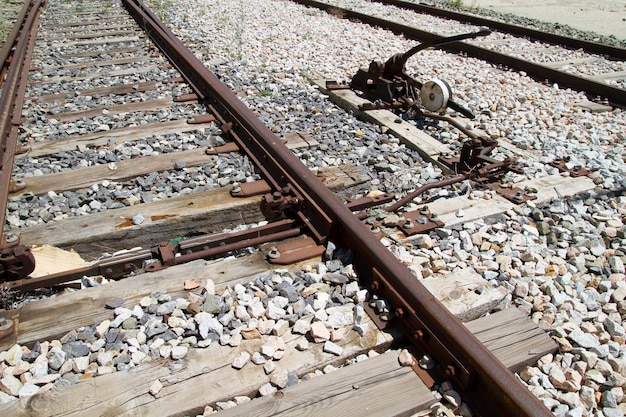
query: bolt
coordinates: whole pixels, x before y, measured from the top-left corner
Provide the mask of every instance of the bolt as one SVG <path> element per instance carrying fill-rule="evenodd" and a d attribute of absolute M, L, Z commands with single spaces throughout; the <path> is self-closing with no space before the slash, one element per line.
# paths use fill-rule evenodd
<path fill-rule="evenodd" d="M 425 206 L 420 209 L 420 214 L 424 215 L 428 215 L 429 214 L 429 210 L 427 206 Z"/>
<path fill-rule="evenodd" d="M 395 309 L 394 313 L 396 317 L 402 318 L 404 315 L 404 310 L 400 307 L 399 307 Z"/>
<path fill-rule="evenodd" d="M 403 225 L 404 228 L 406 229 L 410 229 L 414 228 L 414 225 L 411 219 L 406 219 Z"/>
<path fill-rule="evenodd" d="M 523 193 L 522 191 L 518 191 L 513 198 L 514 200 L 519 201 L 523 201 L 524 198 Z"/>
<path fill-rule="evenodd" d="M 380 232 L 380 228 L 377 226 L 375 226 L 371 228 L 371 232 L 374 233 L 378 233 Z"/>
<path fill-rule="evenodd" d="M 434 368 L 435 364 L 434 360 L 428 355 L 424 355 L 419 359 L 418 363 L 421 368 L 426 370 L 430 370 Z"/>
<path fill-rule="evenodd" d="M 456 367 L 453 365 L 448 365 L 445 370 L 445 374 L 449 377 L 451 377 L 455 376 L 456 372 Z"/>
<path fill-rule="evenodd" d="M 233 185 L 231 192 L 232 193 L 237 193 L 241 192 L 241 188 L 239 183 L 238 182 L 234 182 Z"/>
<path fill-rule="evenodd" d="M 413 334 L 413 338 L 420 341 L 424 340 L 425 336 L 425 333 L 420 329 L 421 330 L 416 330 Z"/>
<path fill-rule="evenodd" d="M 277 247 L 272 247 L 269 252 L 267 256 L 271 259 L 277 259 L 280 257 L 280 253 Z"/>
<path fill-rule="evenodd" d="M 430 218 L 431 223 L 432 222 L 434 222 L 438 221 L 438 215 L 435 213 L 433 213 Z"/>
<path fill-rule="evenodd" d="M 374 280 L 372 283 L 372 290 L 377 291 L 379 291 L 381 287 L 381 285 L 379 281 L 378 280 Z"/>
<path fill-rule="evenodd" d="M 19 239 L 20 238 L 16 235 L 12 235 L 12 234 L 10 235 L 6 235 L 6 243 L 11 244 L 17 242 Z"/>
<path fill-rule="evenodd" d="M 416 219 L 417 223 L 423 225 L 427 223 L 427 218 L 425 217 L 417 217 Z"/>

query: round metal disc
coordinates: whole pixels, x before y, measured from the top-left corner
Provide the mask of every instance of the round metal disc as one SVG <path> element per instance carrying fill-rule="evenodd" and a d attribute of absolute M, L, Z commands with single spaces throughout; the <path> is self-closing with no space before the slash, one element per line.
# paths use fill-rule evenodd
<path fill-rule="evenodd" d="M 423 106 L 428 110 L 432 112 L 439 112 L 445 109 L 451 94 L 451 90 L 447 83 L 442 80 L 436 79 L 425 82 L 420 91 L 420 98 Z"/>

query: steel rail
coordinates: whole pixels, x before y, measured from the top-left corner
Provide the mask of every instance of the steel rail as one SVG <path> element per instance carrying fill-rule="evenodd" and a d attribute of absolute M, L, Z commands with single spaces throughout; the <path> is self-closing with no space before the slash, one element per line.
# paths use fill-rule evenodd
<path fill-rule="evenodd" d="M 362 281 L 389 298 L 396 309 L 396 322 L 411 334 L 418 331 L 424 336 L 410 338 L 421 352 L 430 354 L 440 362 L 440 367 L 448 370 L 448 378 L 461 386 L 466 393 L 473 393 L 484 400 L 471 405 L 485 416 L 551 416 L 550 411 L 461 323 L 447 310 L 373 234 L 332 191 L 327 188 L 254 114 L 212 73 L 138 0 L 122 0 L 125 7 L 181 72 L 207 104 L 214 106 L 223 116 L 233 137 L 247 145 L 245 151 L 263 162 L 267 171 L 280 186 L 293 186 L 304 200 L 296 216 L 314 234 L 321 234 L 352 250 L 354 254 L 354 262 Z"/>
<path fill-rule="evenodd" d="M 586 52 L 609 56 L 609 57 L 621 60 L 626 59 L 626 49 L 618 47 L 556 34 L 518 25 L 508 23 L 473 15 L 413 2 L 402 0 L 369 0 L 373 2 L 380 3 L 431 15 L 487 27 L 491 28 L 503 33 L 526 37 L 543 42 L 549 43 L 575 49 L 582 49 Z"/>
<path fill-rule="evenodd" d="M 440 46 L 439 49 L 454 53 L 460 53 L 492 63 L 525 72 L 530 76 L 540 82 L 549 81 L 563 87 L 569 88 L 586 93 L 591 98 L 601 97 L 618 106 L 626 107 L 626 90 L 602 82 L 598 82 L 590 78 L 578 76 L 508 55 L 463 42 L 456 42 Z M 297 3 L 322 10 L 344 18 L 358 20 L 369 25 L 383 28 L 403 35 L 410 39 L 427 42 L 444 37 L 439 35 L 395 22 L 372 16 L 352 10 L 313 0 L 291 0 Z"/>
<path fill-rule="evenodd" d="M 0 62 L 2 66 L 0 69 L 0 85 L 5 74 L 11 62 L 10 58 L 15 46 L 21 29 L 26 19 L 26 17 L 33 4 L 32 0 L 24 3 L 23 7 L 20 12 L 12 29 L 0 52 Z"/>
<path fill-rule="evenodd" d="M 45 4 L 45 0 L 35 0 L 30 2 L 20 16 L 23 20 L 15 22 L 14 30 L 20 34 L 15 38 L 10 59 L 10 64 L 8 65 L 0 99 L 0 224 L 4 225 L 5 221 L 8 197 L 11 187 L 11 180 L 14 158 L 17 147 L 18 137 L 18 127 L 20 123 L 29 67 L 28 62 L 34 48 L 36 24 L 41 10 Z M 0 248 L 4 248 L 7 243 L 6 238 L 3 234 L 0 243 Z M 19 269 L 19 261 L 15 266 Z"/>

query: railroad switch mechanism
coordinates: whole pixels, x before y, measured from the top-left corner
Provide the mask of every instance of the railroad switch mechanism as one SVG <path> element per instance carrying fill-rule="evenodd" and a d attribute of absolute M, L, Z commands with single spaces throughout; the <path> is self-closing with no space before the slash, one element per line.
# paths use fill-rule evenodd
<path fill-rule="evenodd" d="M 362 106 L 364 110 L 375 109 L 400 109 L 432 112 L 439 113 L 444 111 L 448 106 L 469 118 L 475 118 L 471 111 L 454 102 L 451 98 L 452 91 L 448 83 L 442 80 L 435 79 L 422 83 L 409 76 L 405 70 L 405 65 L 408 59 L 417 53 L 428 48 L 467 39 L 490 35 L 491 31 L 485 27 L 478 31 L 453 36 L 422 43 L 401 54 L 394 55 L 384 63 L 372 61 L 367 69 L 359 69 L 352 79 L 350 84 L 351 88 L 361 91 L 374 103 Z"/>
<path fill-rule="evenodd" d="M 413 111 L 416 115 L 449 123 L 467 136 L 458 155 L 440 155 L 439 161 L 457 175 L 440 181 L 426 184 L 386 210 L 395 211 L 429 189 L 443 187 L 469 179 L 495 191 L 502 196 L 517 204 L 536 198 L 525 190 L 500 186 L 497 182 L 508 170 L 521 173 L 514 165 L 516 161 L 512 158 L 499 160 L 490 156 L 497 146 L 497 140 L 471 131 L 460 121 L 444 114 L 448 107 L 473 120 L 474 115 L 471 111 L 452 100 L 452 91 L 448 83 L 442 80 L 435 79 L 422 83 L 408 75 L 405 68 L 406 61 L 418 52 L 430 47 L 488 35 L 492 32 L 487 28 L 482 28 L 478 31 L 438 39 L 420 44 L 403 53 L 394 55 L 384 63 L 372 61 L 367 69 L 359 69 L 350 82 L 350 88 L 362 92 L 371 102 L 360 105 L 362 110 L 372 110 L 379 109 Z M 441 227 L 438 221 L 423 220 L 430 218 L 412 212 L 413 216 L 407 217 L 399 227 L 407 236 L 437 227 Z M 328 90 L 346 88 L 330 80 L 327 84 Z"/>

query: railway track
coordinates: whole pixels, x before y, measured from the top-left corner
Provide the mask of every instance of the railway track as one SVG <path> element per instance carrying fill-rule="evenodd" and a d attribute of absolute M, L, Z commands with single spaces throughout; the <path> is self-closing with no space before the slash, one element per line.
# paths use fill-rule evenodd
<path fill-rule="evenodd" d="M 624 49 L 599 45 L 535 31 L 530 31 L 483 19 L 466 18 L 472 24 L 491 24 L 499 28 L 500 32 L 486 40 L 482 39 L 464 44 L 454 43 L 442 46 L 446 51 L 464 54 L 526 73 L 539 81 L 546 81 L 587 93 L 590 97 L 603 99 L 624 107 Z M 428 23 L 429 29 L 415 27 L 412 23 L 413 14 L 405 14 L 401 19 L 390 21 L 384 18 L 388 7 L 399 7 L 419 13 L 442 14 L 453 19 L 462 19 L 461 15 L 445 13 L 437 9 L 417 5 L 411 2 L 358 2 L 321 2 L 304 0 L 301 3 L 337 14 L 349 18 L 355 18 L 372 25 L 385 28 L 404 35 L 413 40 L 428 41 L 442 37 L 437 33 L 437 27 L 444 19 L 440 17 L 434 18 Z M 458 32 L 466 32 L 468 26 L 459 22 Z M 510 35 L 516 33 L 531 37 L 530 39 Z M 567 47 L 549 45 L 556 42 Z M 574 53 L 571 48 L 578 48 Z"/>
<path fill-rule="evenodd" d="M 354 214 L 387 203 L 407 193 L 406 185 L 391 193 L 365 194 L 359 186 L 376 175 L 357 164 L 337 163 L 311 172 L 301 154 L 322 156 L 317 140 L 308 132 L 275 135 L 271 117 L 253 102 L 256 115 L 140 2 L 123 2 L 138 26 L 119 5 L 107 3 L 56 3 L 47 6 L 31 66 L 19 142 L 28 152 L 16 158 L 13 178 L 21 184 L 7 204 L 6 232 L 21 236 L 21 245 L 48 244 L 76 250 L 92 263 L 63 264 L 58 272 L 51 268 L 60 261 L 38 262 L 53 253 L 33 248 L 39 269 L 23 274 L 21 261 L 5 263 L 5 286 L 26 290 L 92 275 L 113 279 L 130 274 L 133 278 L 88 290 L 89 303 L 78 293 L 15 310 L 7 316 L 19 325 L 3 343 L 29 346 L 21 353 L 41 355 L 39 341 L 60 336 L 65 344 L 97 343 L 83 332 L 102 333 L 112 349 L 92 350 L 99 366 L 82 369 L 84 355 L 72 352 L 71 374 L 83 382 L 63 392 L 44 392 L 54 380 L 23 381 L 33 394 L 14 392 L 21 399 L 5 409 L 18 414 L 38 410 L 44 415 L 61 411 L 58 399 L 72 406 L 87 390 L 100 389 L 93 409 L 130 414 L 137 406 L 173 414 L 201 411 L 201 403 L 227 408 L 223 400 L 260 391 L 271 394 L 308 372 L 372 349 L 385 349 L 391 339 L 366 318 L 344 339 L 335 335 L 339 348 L 324 342 L 309 349 L 293 329 L 242 326 L 244 312 L 236 312 L 239 325 L 219 314 L 222 331 L 206 330 L 209 322 L 196 318 L 204 344 L 189 333 L 195 305 L 204 309 L 215 293 L 203 274 L 218 282 L 219 310 L 235 301 L 246 307 L 249 297 L 267 297 L 259 321 L 295 325 L 298 320 L 275 303 L 290 299 L 281 283 L 306 286 L 295 278 L 322 276 L 333 293 L 333 307 L 361 318 L 356 303 L 365 301 L 363 287 L 382 299 L 370 301 L 372 319 L 384 330 L 390 318 L 414 346 L 414 367 L 424 380 L 437 388 L 458 408 L 457 391 L 478 414 L 549 415 L 549 410 L 506 369 L 529 363 L 528 358 L 503 365 L 501 355 L 486 348 L 479 330 L 468 331 L 371 232 L 381 228 L 387 239 L 412 247 L 411 240 L 397 234 L 380 211 L 361 215 L 368 227 Z M 127 353 L 129 361 L 107 360 L 107 351 L 125 348 L 113 345 L 123 321 L 129 338 L 146 330 L 134 331 L 127 322 L 137 309 L 153 314 L 181 295 L 188 300 L 157 320 L 174 328 L 177 316 L 185 323 L 170 345 L 156 336 L 143 355 L 176 359 L 171 365 L 135 359 L 140 343 Z M 385 145 L 409 156 L 395 163 L 407 173 L 416 173 L 423 159 L 437 165 L 443 146 L 433 142 L 434 153 L 422 131 L 415 132 L 424 143 L 384 136 Z M 565 180 L 557 175 L 535 183 L 538 201 L 548 201 L 555 187 L 572 194 L 594 187 L 589 179 Z M 288 345 L 269 357 L 263 344 L 255 365 L 278 364 L 280 374 L 246 365 L 245 352 L 253 353 L 270 333 Z M 291 264 L 324 253 L 326 257 L 303 270 L 276 270 L 250 248 L 267 243 L 260 251 L 272 264 Z M 292 407 L 294 388 L 279 406 L 265 399 L 233 412 L 260 413 Z M 200 379 L 217 391 L 208 398 L 196 398 L 198 391 L 190 392 L 183 406 L 172 398 L 181 387 L 197 386 Z M 375 374 L 390 369 L 400 377 L 408 378 L 393 355 L 383 354 Z M 496 150 L 498 156 L 511 152 L 540 160 L 540 153 L 517 148 L 513 142 Z M 55 311 L 64 318 L 59 326 L 46 325 L 40 309 Z M 410 404 L 399 401 L 397 414 L 431 405 L 432 398 Z M 237 90 L 233 81 L 222 75 L 244 101 L 272 93 Z M 364 371 L 346 372 L 328 385 L 350 382 Z M 215 378 L 238 380 L 240 385 L 217 390 Z M 183 263 L 235 253 L 235 260 Z M 348 295 L 345 279 L 357 278 L 362 285 Z M 373 129 L 355 119 L 355 138 Z M 137 364 L 137 374 L 121 385 L 122 373 Z M 330 339 L 306 329 L 307 343 Z M 135 247 L 147 248 L 102 257 L 102 253 Z M 131 403 L 122 400 L 126 389 L 137 390 Z M 524 329 L 539 343 L 542 334 L 529 326 Z M 554 348 L 548 343 L 532 355 L 538 357 Z M 449 225 L 458 220 L 444 214 L 444 201 L 439 212 Z M 320 146 L 331 158 L 341 158 L 325 145 Z M 496 213 L 512 206 L 497 200 Z M 463 286 L 469 271 L 456 271 Z M 277 243 L 306 233 L 310 238 Z M 343 262 L 338 274 L 323 274 Z M 362 383 L 383 382 L 377 377 L 366 377 Z M 323 360 L 305 365 L 311 355 Z M 349 391 L 359 391 L 360 384 L 353 382 Z M 343 201 L 327 188 L 339 190 Z M 229 228 L 236 231 L 206 235 Z M 478 207 L 477 219 L 487 214 Z M 116 310 L 112 318 L 104 306 Z M 121 371 L 106 377 L 113 367 Z M 367 389 L 355 397 L 369 396 Z M 461 127 L 462 134 L 475 134 Z"/>

